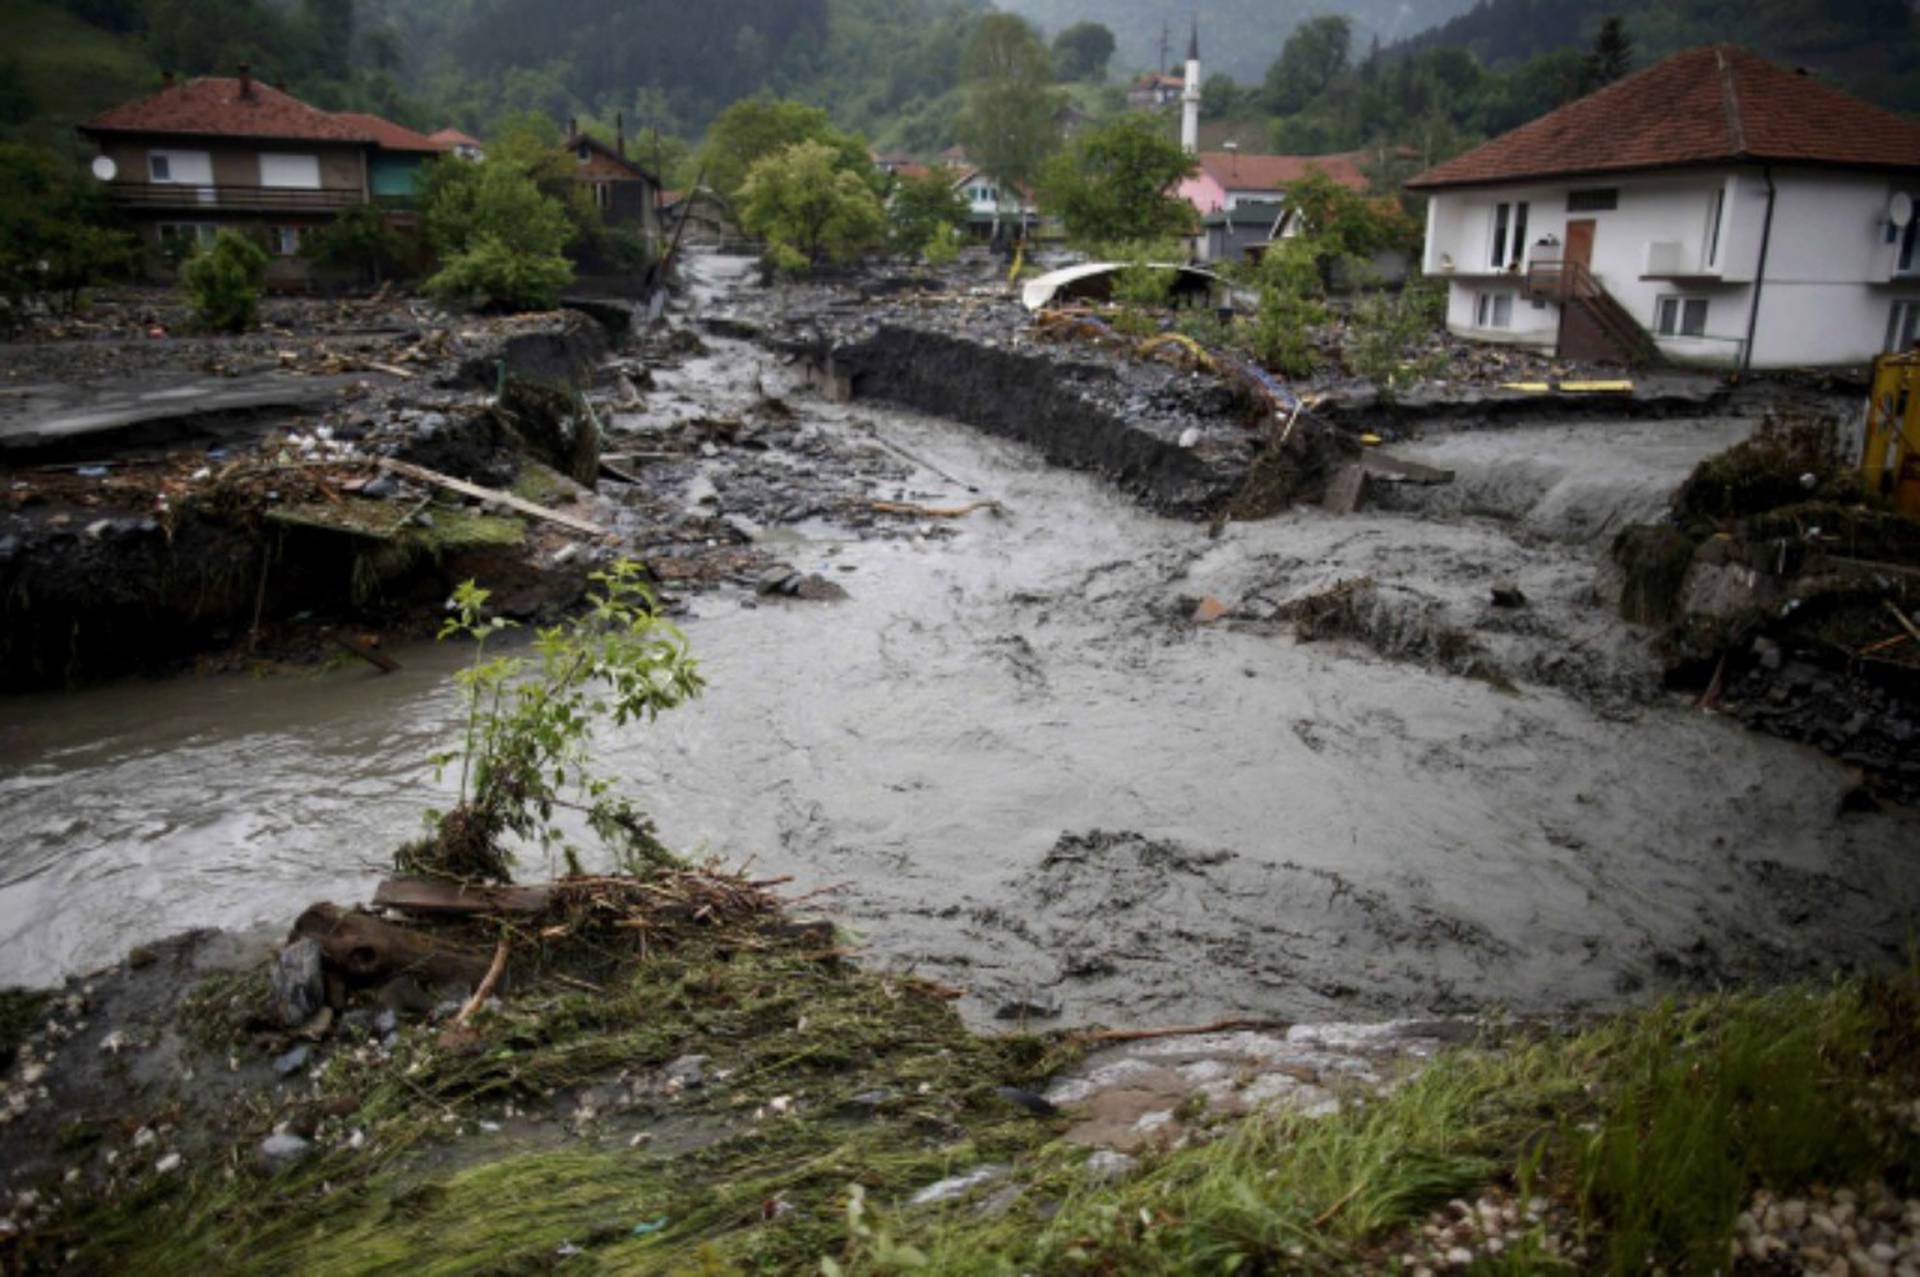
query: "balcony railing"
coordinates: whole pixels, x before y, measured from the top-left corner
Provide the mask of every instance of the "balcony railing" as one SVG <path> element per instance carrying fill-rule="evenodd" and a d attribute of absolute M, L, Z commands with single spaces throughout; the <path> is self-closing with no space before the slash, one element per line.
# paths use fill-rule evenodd
<path fill-rule="evenodd" d="M 195 185 L 176 183 L 111 182 L 104 187 L 110 199 L 122 206 L 177 209 L 307 212 L 333 210 L 365 204 L 368 199 L 359 188 L 298 189 L 232 185 Z"/>

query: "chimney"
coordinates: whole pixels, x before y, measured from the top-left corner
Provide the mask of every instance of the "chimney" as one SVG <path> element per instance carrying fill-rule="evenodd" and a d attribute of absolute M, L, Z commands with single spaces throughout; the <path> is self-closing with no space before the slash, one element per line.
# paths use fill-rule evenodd
<path fill-rule="evenodd" d="M 619 110 L 616 114 L 616 153 L 621 159 L 625 160 L 624 112 Z"/>
<path fill-rule="evenodd" d="M 250 99 L 254 96 L 250 64 L 242 63 L 239 67 L 239 96 L 243 99 Z"/>
<path fill-rule="evenodd" d="M 571 139 L 578 136 L 578 132 L 577 117 L 568 117 L 567 128 L 568 138 Z"/>

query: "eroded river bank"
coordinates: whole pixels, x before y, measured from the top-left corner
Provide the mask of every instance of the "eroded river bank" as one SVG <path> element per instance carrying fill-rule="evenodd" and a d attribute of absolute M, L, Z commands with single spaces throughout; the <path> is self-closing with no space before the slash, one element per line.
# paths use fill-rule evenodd
<path fill-rule="evenodd" d="M 753 553 L 845 587 L 837 603 L 757 594 L 750 584 L 689 594 L 682 622 L 711 684 L 704 699 L 602 743 L 601 767 L 628 780 L 670 843 L 789 875 L 864 939 L 874 960 L 961 986 L 976 1019 L 1013 1007 L 1061 1022 L 1147 1023 L 1237 1012 L 1303 1020 L 1507 1007 L 1534 1011 L 1642 1000 L 1654 991 L 1895 964 L 1920 909 L 1920 820 L 1907 808 L 1842 813 L 1856 779 L 1844 765 L 1666 697 L 1648 637 L 1593 601 L 1595 577 L 1610 533 L 1659 509 L 1693 465 L 1751 431 L 1749 416 L 1522 425 L 1428 438 L 1398 451 L 1455 470 L 1455 484 L 1338 519 L 1313 508 L 1218 528 L 1155 516 L 1096 476 L 1054 469 L 1026 446 L 869 402 L 831 403 L 803 387 L 800 369 L 742 340 L 709 334 L 704 352 L 656 375 L 646 417 L 611 421 L 613 441 L 643 452 L 650 431 L 744 412 L 772 397 L 792 412 L 789 449 L 742 451 L 726 442 L 646 472 L 645 500 L 733 521 Z M 403 668 L 130 684 L 10 699 L 0 742 L 0 957 L 14 982 L 46 983 L 187 927 L 277 924 L 310 899 L 359 900 L 436 797 L 428 760 L 456 717 L 447 677 L 463 653 L 430 647 L 398 651 Z M 1304 644 L 1280 621 L 1287 602 L 1365 576 L 1410 640 L 1439 623 L 1476 633 L 1510 687 L 1347 642 Z M 848 520 L 847 492 L 886 502 L 999 504 L 961 519 Z M 706 260 L 696 300 L 741 295 L 740 263 Z M 1487 600 L 1491 583 L 1514 582 L 1530 605 L 1502 613 Z M 1233 616 L 1204 627 L 1189 619 L 1205 596 L 1231 601 Z"/>

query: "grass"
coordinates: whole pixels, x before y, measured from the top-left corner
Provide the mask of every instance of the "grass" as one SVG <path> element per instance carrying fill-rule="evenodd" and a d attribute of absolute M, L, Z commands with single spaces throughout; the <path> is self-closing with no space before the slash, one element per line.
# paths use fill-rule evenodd
<path fill-rule="evenodd" d="M 1452 1053 L 1388 1094 L 1319 1120 L 1271 1113 L 1216 1127 L 1210 1142 L 1145 1159 L 1141 1174 L 1113 1185 L 1089 1182 L 1060 1122 L 1032 1118 L 994 1095 L 996 1085 L 1033 1084 L 1072 1057 L 1062 1040 L 974 1036 L 927 987 L 817 958 L 818 940 L 694 935 L 604 978 L 604 992 L 522 993 L 483 1025 L 480 1046 L 463 1054 L 411 1036 L 392 1061 L 361 1062 L 337 1053 L 322 1080 L 325 1104 L 351 1099 L 368 1143 L 356 1152 L 334 1145 L 294 1171 L 266 1180 L 248 1166 L 248 1137 L 183 1180 L 149 1180 L 70 1218 L 46 1241 L 91 1272 L 206 1272 L 364 1273 L 581 1272 L 690 1273 L 858 1273 L 1250 1273 L 1384 1270 L 1437 1206 L 1490 1188 L 1557 1201 L 1598 1272 L 1709 1271 L 1724 1257 L 1735 1212 L 1758 1185 L 1785 1192 L 1883 1177 L 1898 1191 L 1914 1191 L 1920 1143 L 1878 1110 L 1920 1085 L 1920 975 L 1663 1003 L 1566 1033 L 1530 1030 Z M 678 1155 L 628 1147 L 625 1126 L 594 1140 L 543 1130 L 448 1140 L 511 1101 L 531 1112 L 592 1081 L 644 1074 L 689 1051 L 709 1055 L 710 1086 L 637 1120 L 684 1144 Z M 971 1202 L 914 1208 L 916 1189 L 989 1162 L 1010 1164 L 1018 1197 L 995 1216 Z M 1530 1236 L 1487 1272 L 1564 1271 Z M 792 1099 L 792 1116 L 754 1115 L 779 1097 Z M 232 1005 L 230 981 L 200 1004 Z M 885 1092 L 856 1115 L 853 1096 Z"/>

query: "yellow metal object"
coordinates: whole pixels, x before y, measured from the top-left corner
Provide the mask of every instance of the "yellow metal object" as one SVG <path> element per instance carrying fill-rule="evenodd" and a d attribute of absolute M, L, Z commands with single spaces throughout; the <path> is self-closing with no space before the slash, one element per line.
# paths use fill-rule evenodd
<path fill-rule="evenodd" d="M 1555 392 L 1580 393 L 1632 393 L 1635 384 L 1630 380 L 1589 380 L 1585 381 L 1541 382 L 1514 382 L 1500 383 L 1503 389 L 1539 394 Z"/>
<path fill-rule="evenodd" d="M 1008 285 L 1011 286 L 1019 280 L 1024 264 L 1024 241 L 1017 248 L 1008 277 Z"/>
<path fill-rule="evenodd" d="M 1377 446 L 1383 441 L 1381 436 L 1371 433 L 1365 433 L 1360 436 L 1360 441 L 1363 445 L 1370 446 Z"/>
<path fill-rule="evenodd" d="M 1145 358 L 1170 347 L 1185 351 L 1196 365 L 1210 371 L 1216 371 L 1214 360 L 1202 346 L 1184 334 L 1166 333 L 1147 339 L 1137 346 L 1136 353 L 1140 358 Z"/>
<path fill-rule="evenodd" d="M 1861 461 L 1861 476 L 1869 491 L 1885 497 L 1895 511 L 1906 517 L 1920 519 L 1920 351 L 1882 356 L 1875 361 L 1872 387 L 1865 417 Z"/>

